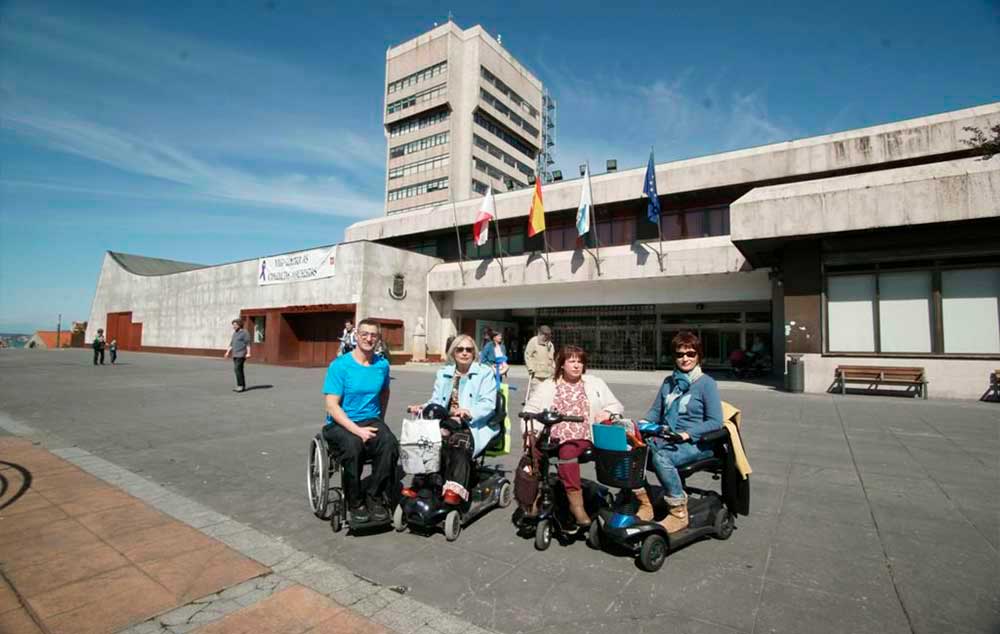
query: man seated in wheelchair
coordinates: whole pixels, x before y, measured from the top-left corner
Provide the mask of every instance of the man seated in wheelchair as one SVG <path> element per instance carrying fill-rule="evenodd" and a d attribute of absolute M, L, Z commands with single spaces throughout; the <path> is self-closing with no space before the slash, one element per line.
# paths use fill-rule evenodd
<path fill-rule="evenodd" d="M 398 440 L 383 420 L 390 394 L 389 365 L 385 359 L 373 354 L 380 335 L 380 325 L 373 320 L 365 319 L 357 325 L 357 346 L 350 352 L 338 357 L 329 365 L 323 387 L 325 397 L 326 423 L 322 433 L 329 444 L 334 458 L 341 465 L 343 486 L 352 525 L 389 521 L 389 514 L 386 504 L 391 485 L 399 485 L 395 480 L 399 449 Z M 361 470 L 366 459 L 372 460 L 372 473 L 362 491 Z"/>
<path fill-rule="evenodd" d="M 673 441 L 658 436 L 649 440 L 651 462 L 664 490 L 670 513 L 661 523 L 670 534 L 688 527 L 687 495 L 677 467 L 713 456 L 713 448 L 700 444 L 702 435 L 722 428 L 723 412 L 718 386 L 713 378 L 703 373 L 700 366 L 703 352 L 701 339 L 691 331 L 681 331 L 671 341 L 676 369 L 664 381 L 645 418 L 650 422 L 666 427 L 677 436 Z M 652 508 L 642 519 L 652 519 Z"/>
<path fill-rule="evenodd" d="M 426 409 L 438 411 L 435 416 L 441 418 L 442 445 L 440 467 L 444 479 L 443 498 L 445 504 L 458 506 L 469 500 L 469 486 L 473 460 L 485 450 L 490 442 L 501 430 L 490 425 L 497 408 L 497 384 L 493 367 L 477 362 L 479 353 L 475 340 L 467 335 L 457 335 L 447 353 L 449 363 L 437 372 L 430 401 L 422 405 L 411 405 L 408 409 L 411 414 L 419 414 Z"/>

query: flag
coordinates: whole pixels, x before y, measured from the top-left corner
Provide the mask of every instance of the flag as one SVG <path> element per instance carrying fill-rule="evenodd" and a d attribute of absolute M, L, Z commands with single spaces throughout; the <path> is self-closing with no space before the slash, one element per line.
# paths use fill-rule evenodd
<path fill-rule="evenodd" d="M 545 231 L 544 207 L 542 198 L 541 179 L 536 177 L 535 190 L 529 214 L 528 238 L 532 237 L 540 233 Z"/>
<path fill-rule="evenodd" d="M 489 223 L 496 217 L 495 203 L 491 187 L 489 187 L 480 205 L 479 212 L 474 222 L 473 231 L 475 244 L 480 247 L 485 245 L 489 238 Z"/>
<path fill-rule="evenodd" d="M 659 223 L 659 219 L 661 210 L 658 196 L 654 161 L 652 149 L 651 151 L 646 172 L 643 192 L 649 199 L 647 210 L 647 218 L 650 222 Z"/>
<path fill-rule="evenodd" d="M 579 236 L 583 236 L 590 231 L 590 215 L 592 204 L 591 187 L 589 171 L 589 165 L 585 169 L 580 201 L 576 218 L 576 226 Z"/>

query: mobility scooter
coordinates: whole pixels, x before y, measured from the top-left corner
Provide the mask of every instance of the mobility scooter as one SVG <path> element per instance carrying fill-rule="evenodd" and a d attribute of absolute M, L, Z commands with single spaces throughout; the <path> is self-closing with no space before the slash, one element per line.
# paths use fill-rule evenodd
<path fill-rule="evenodd" d="M 441 527 L 448 541 L 456 541 L 464 526 L 494 507 L 507 508 L 513 500 L 513 486 L 498 466 L 486 467 L 485 462 L 486 456 L 504 456 L 509 448 L 509 420 L 506 407 L 506 388 L 498 392 L 497 409 L 490 424 L 499 430 L 473 465 L 469 489 L 469 500 L 457 507 L 444 503 L 440 474 L 423 474 L 414 477 L 415 481 L 409 489 L 405 489 L 399 503 L 395 508 L 392 519 L 393 527 L 400 532 L 407 528 L 428 531 Z M 440 406 L 431 404 L 425 408 L 424 417 L 439 419 L 446 415 Z M 441 412 L 428 411 L 437 407 Z"/>
<path fill-rule="evenodd" d="M 534 534 L 535 549 L 543 551 L 550 547 L 553 537 L 561 542 L 577 531 L 578 527 L 569 508 L 569 504 L 564 487 L 553 467 L 566 462 L 586 463 L 593 460 L 593 449 L 588 449 L 577 459 L 561 461 L 558 457 L 558 444 L 551 441 L 549 436 L 552 426 L 561 422 L 584 422 L 583 417 L 565 416 L 549 409 L 536 413 L 521 412 L 520 416 L 526 423 L 537 422 L 543 426 L 533 443 L 538 451 L 539 492 L 535 502 L 536 512 L 530 513 L 521 508 L 515 510 L 512 520 L 521 535 Z M 585 511 L 594 519 L 599 510 L 610 505 L 611 495 L 608 489 L 584 478 L 582 484 Z"/>
<path fill-rule="evenodd" d="M 629 448 L 625 428 L 618 425 L 595 425 L 593 429 L 597 478 L 603 484 L 620 489 L 612 507 L 600 511 L 588 534 L 588 544 L 595 549 L 616 545 L 638 556 L 638 564 L 644 571 L 655 572 L 662 567 L 668 553 L 703 537 L 711 536 L 724 541 L 733 534 L 736 514 L 746 515 L 749 511 L 749 484 L 737 471 L 729 432 L 725 427 L 702 436 L 701 443 L 714 449 L 714 456 L 677 467 L 688 495 L 689 527 L 670 535 L 658 521 L 642 521 L 635 514 L 637 503 L 631 490 L 647 486 L 645 473 L 649 462 L 649 447 L 645 445 Z M 721 493 L 687 486 L 686 481 L 693 474 L 701 471 L 712 473 L 713 479 L 721 479 Z M 637 426 L 644 439 L 659 436 L 673 442 L 681 442 L 681 437 L 654 423 L 640 421 Z M 655 486 L 651 499 L 659 502 L 662 498 L 660 488 Z M 663 504 L 653 504 L 659 518 L 663 516 Z"/>

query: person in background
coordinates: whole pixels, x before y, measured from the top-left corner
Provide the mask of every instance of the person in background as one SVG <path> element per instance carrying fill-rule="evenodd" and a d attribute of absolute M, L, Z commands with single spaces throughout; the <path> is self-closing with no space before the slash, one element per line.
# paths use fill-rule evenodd
<path fill-rule="evenodd" d="M 500 384 L 505 378 L 509 369 L 508 360 L 506 349 L 503 344 L 503 336 L 501 332 L 497 331 L 491 331 L 491 340 L 484 348 L 480 356 L 480 362 L 493 367 L 496 374 L 497 384 Z"/>
<path fill-rule="evenodd" d="M 236 387 L 233 391 L 239 393 L 246 391 L 246 384 L 244 370 L 245 361 L 251 356 L 251 342 L 249 334 L 243 327 L 243 323 L 241 319 L 235 319 L 231 322 L 233 329 L 233 333 L 230 344 L 224 354 L 224 358 L 232 355 L 236 380 Z"/>
<path fill-rule="evenodd" d="M 104 362 L 105 337 L 103 329 L 99 328 L 92 344 L 94 353 L 93 364 L 98 366 L 98 360 L 102 366 Z"/>
<path fill-rule="evenodd" d="M 529 376 L 529 386 L 528 391 L 529 395 L 539 384 L 553 375 L 556 370 L 554 345 L 551 341 L 552 330 L 546 325 L 541 325 L 538 330 L 538 334 L 530 339 L 524 348 L 524 360 Z"/>
<path fill-rule="evenodd" d="M 340 343 L 340 349 L 337 356 L 342 356 L 353 351 L 357 346 L 357 334 L 352 320 L 347 320 L 341 335 L 339 339 Z"/>
<path fill-rule="evenodd" d="M 681 465 L 713 456 L 712 448 L 699 446 L 699 441 L 704 434 L 722 428 L 722 406 L 718 386 L 713 378 L 702 372 L 700 365 L 703 353 L 702 343 L 699 337 L 691 331 L 681 331 L 671 341 L 676 369 L 664 381 L 645 418 L 665 427 L 681 437 L 680 442 L 670 442 L 663 438 L 654 437 L 649 440 L 651 462 L 664 490 L 670 513 L 661 523 L 670 534 L 688 527 L 687 495 L 677 469 Z"/>
<path fill-rule="evenodd" d="M 110 362 L 113 366 L 116 363 L 118 347 L 117 341 L 116 339 L 112 339 L 109 345 L 110 357 Z"/>

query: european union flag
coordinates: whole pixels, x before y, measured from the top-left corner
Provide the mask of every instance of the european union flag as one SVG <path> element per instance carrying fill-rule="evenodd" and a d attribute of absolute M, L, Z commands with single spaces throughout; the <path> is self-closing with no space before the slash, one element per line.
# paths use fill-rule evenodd
<path fill-rule="evenodd" d="M 648 198 L 647 217 L 650 222 L 658 224 L 661 211 L 660 203 L 657 192 L 657 187 L 653 154 L 651 150 L 647 167 L 643 192 Z"/>

